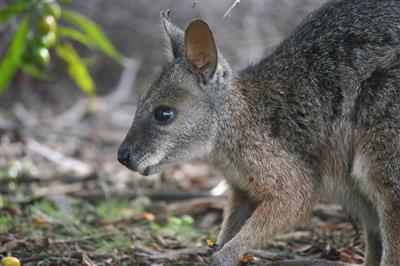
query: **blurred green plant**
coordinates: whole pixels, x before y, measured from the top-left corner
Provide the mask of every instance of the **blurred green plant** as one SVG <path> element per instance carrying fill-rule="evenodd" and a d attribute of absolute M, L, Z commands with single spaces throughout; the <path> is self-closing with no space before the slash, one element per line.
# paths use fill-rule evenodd
<path fill-rule="evenodd" d="M 4 92 L 10 85 L 18 70 L 33 77 L 43 80 L 51 80 L 51 76 L 48 67 L 52 57 L 57 56 L 65 63 L 68 74 L 74 81 L 79 88 L 88 96 L 94 96 L 96 91 L 93 79 L 88 69 L 88 64 L 78 53 L 73 44 L 78 43 L 93 50 L 99 50 L 113 60 L 123 65 L 127 59 L 117 51 L 99 26 L 94 22 L 80 14 L 65 7 L 69 0 L 16 0 L 0 10 L 0 25 L 6 23 L 11 19 L 19 20 L 19 24 L 15 30 L 9 44 L 0 61 L 0 93 Z"/>

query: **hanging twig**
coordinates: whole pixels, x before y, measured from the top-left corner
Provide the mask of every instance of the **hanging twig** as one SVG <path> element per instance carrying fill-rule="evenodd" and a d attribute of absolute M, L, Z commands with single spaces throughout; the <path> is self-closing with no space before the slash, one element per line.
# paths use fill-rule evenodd
<path fill-rule="evenodd" d="M 231 6 L 226 12 L 223 16 L 224 19 L 231 11 L 240 1 L 241 0 L 235 0 Z"/>

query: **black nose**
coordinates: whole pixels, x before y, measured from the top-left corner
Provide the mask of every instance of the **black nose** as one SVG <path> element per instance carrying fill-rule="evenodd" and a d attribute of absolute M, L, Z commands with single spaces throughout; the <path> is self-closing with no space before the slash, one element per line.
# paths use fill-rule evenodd
<path fill-rule="evenodd" d="M 130 163 L 131 159 L 131 155 L 129 151 L 128 150 L 124 150 L 120 149 L 118 152 L 118 161 L 122 164 L 126 166 L 128 166 Z"/>

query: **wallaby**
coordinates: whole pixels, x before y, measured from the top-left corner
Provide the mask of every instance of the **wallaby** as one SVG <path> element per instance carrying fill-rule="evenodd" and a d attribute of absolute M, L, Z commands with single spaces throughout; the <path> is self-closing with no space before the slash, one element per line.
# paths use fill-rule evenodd
<path fill-rule="evenodd" d="M 334 196 L 350 214 L 361 221 L 367 241 L 366 265 L 400 266 L 400 0 L 340 0 L 329 2 L 311 14 L 269 55 L 235 75 L 217 47 L 209 27 L 203 20 L 195 20 L 183 31 L 171 22 L 169 10 L 161 12 L 161 21 L 168 43 L 169 58 L 160 75 L 140 99 L 133 123 L 118 152 L 118 160 L 127 167 L 144 175 L 154 174 L 169 165 L 198 157 L 210 157 L 215 166 L 225 175 L 230 185 L 230 194 L 221 230 L 217 240 L 219 248 L 211 257 L 212 265 L 232 266 L 237 264 L 243 254 L 251 248 L 260 246 L 277 234 L 291 229 L 297 222 L 310 213 L 319 197 Z"/>

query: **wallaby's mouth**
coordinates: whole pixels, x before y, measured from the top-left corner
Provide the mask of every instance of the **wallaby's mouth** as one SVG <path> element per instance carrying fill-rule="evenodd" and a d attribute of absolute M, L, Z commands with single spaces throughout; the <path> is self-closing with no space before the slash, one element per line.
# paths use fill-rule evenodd
<path fill-rule="evenodd" d="M 140 174 L 141 175 L 146 176 L 160 172 L 163 168 L 163 157 L 159 153 L 159 156 L 138 156 L 133 153 L 128 145 L 122 144 L 118 151 L 118 161 L 123 165 L 132 171 Z"/>
<path fill-rule="evenodd" d="M 143 169 L 145 170 L 139 171 L 139 174 L 143 176 L 147 176 L 151 174 L 152 174 L 152 170 L 153 166 L 149 166 L 145 168 Z"/>
<path fill-rule="evenodd" d="M 143 176 L 148 176 L 152 174 L 154 174 L 159 171 L 156 171 L 157 165 L 151 165 L 146 167 L 142 169 L 137 169 L 139 168 L 135 165 L 131 163 L 122 163 L 124 166 L 133 172 L 137 173 Z"/>
<path fill-rule="evenodd" d="M 163 160 L 162 160 L 150 165 L 138 170 L 137 172 L 141 175 L 143 176 L 147 176 L 151 175 L 156 174 L 164 170 L 170 163 L 167 162 Z"/>
<path fill-rule="evenodd" d="M 139 166 L 130 159 L 122 156 L 118 156 L 118 159 L 120 163 L 130 170 L 143 176 L 147 176 L 159 172 L 160 168 L 160 164 L 159 163 L 151 165 L 144 167 Z"/>

